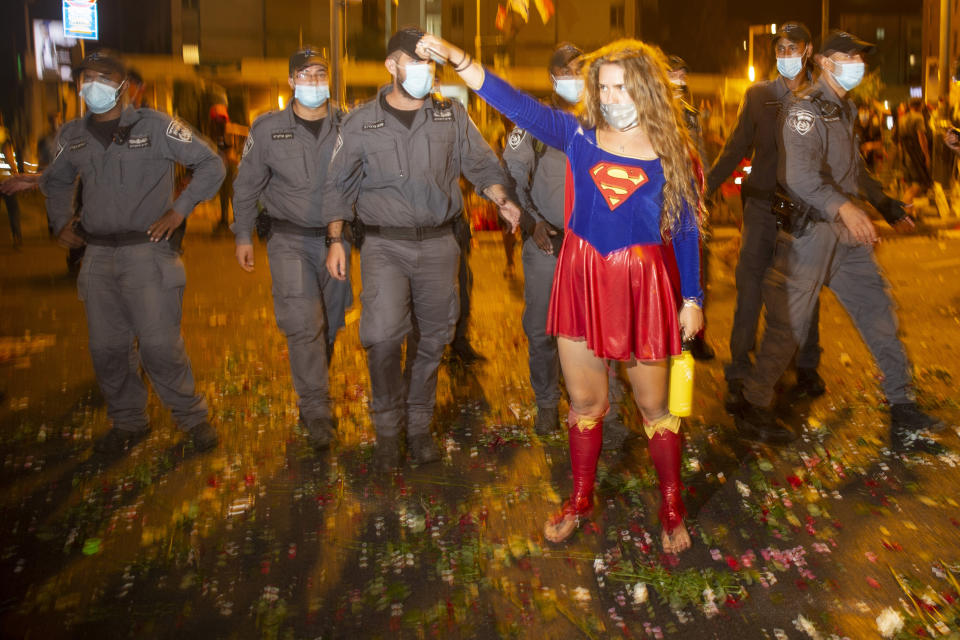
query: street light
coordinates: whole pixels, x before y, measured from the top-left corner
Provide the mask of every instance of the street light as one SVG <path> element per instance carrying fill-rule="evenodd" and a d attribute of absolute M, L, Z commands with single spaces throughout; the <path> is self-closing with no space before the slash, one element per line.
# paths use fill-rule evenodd
<path fill-rule="evenodd" d="M 751 25 L 748 29 L 748 77 L 750 82 L 754 82 L 756 78 L 756 73 L 754 65 L 754 49 L 753 42 L 755 36 L 769 32 L 772 36 L 778 33 L 776 29 L 777 25 L 775 24 Z"/>

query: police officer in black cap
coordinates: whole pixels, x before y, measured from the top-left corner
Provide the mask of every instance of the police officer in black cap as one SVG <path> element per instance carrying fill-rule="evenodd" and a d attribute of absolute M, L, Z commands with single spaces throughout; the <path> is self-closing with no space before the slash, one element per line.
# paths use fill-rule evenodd
<path fill-rule="evenodd" d="M 323 198 L 331 243 L 327 265 L 333 277 L 346 278 L 346 253 L 341 241 L 342 224 L 356 216 L 366 229 L 361 254 L 363 288 L 360 339 L 367 352 L 372 391 L 372 417 L 377 435 L 375 465 L 378 470 L 394 469 L 401 463 L 399 438 L 406 427 L 408 455 L 416 465 L 436 461 L 441 456 L 429 430 L 436 399 L 437 368 L 446 345 L 451 341 L 458 316 L 457 270 L 460 250 L 452 232 L 454 220 L 462 213 L 463 201 L 458 182 L 461 173 L 500 207 L 501 213 L 515 225 L 521 212 L 507 197 L 505 176 L 494 153 L 458 102 L 430 94 L 435 72 L 433 63 L 418 56 L 415 47 L 424 33 L 418 28 L 405 28 L 393 35 L 388 44 L 385 65 L 393 79 L 374 99 L 353 111 L 344 121 L 342 134 L 332 159 Z M 402 344 L 416 323 L 420 337 L 410 362 L 407 382 L 402 372 Z"/>
<path fill-rule="evenodd" d="M 882 373 L 882 388 L 890 407 L 890 443 L 895 451 L 941 452 L 942 447 L 924 434 L 946 428 L 943 422 L 922 412 L 916 405 L 909 361 L 897 332 L 897 321 L 887 284 L 874 260 L 873 245 L 879 240 L 874 225 L 859 200 L 862 193 L 897 231 L 909 231 L 915 226 L 900 202 L 884 194 L 880 183 L 867 172 L 853 128 L 857 110 L 847 94 L 859 84 L 865 73 L 865 56 L 875 47 L 846 32 L 832 32 L 825 40 L 815 61 L 822 71 L 819 80 L 795 99 L 784 115 L 778 177 L 791 199 L 790 214 L 778 237 L 774 265 L 768 272 L 764 290 L 766 328 L 754 366 L 743 387 L 744 403 L 737 413 L 737 425 L 744 436 L 764 441 L 782 441 L 780 434 L 785 431 L 769 408 L 777 381 L 806 337 L 822 286 L 828 286 L 850 314 Z"/>
<path fill-rule="evenodd" d="M 327 61 L 317 47 L 305 47 L 290 56 L 288 82 L 295 95 L 286 109 L 262 115 L 252 124 L 236 179 L 233 198 L 237 261 L 246 272 L 255 269 L 252 236 L 258 214 L 258 203 L 265 209 L 260 218 L 261 228 L 268 227 L 268 251 L 276 319 L 287 340 L 294 387 L 299 397 L 300 417 L 305 426 L 310 443 L 317 449 L 326 449 L 334 439 L 335 427 L 331 412 L 328 383 L 328 366 L 336 333 L 344 324 L 345 310 L 353 303 L 349 277 L 349 246 L 343 245 L 346 279 L 332 279 L 325 266 L 328 240 L 322 193 L 330 158 L 338 137 L 342 112 L 330 99 Z"/>
<path fill-rule="evenodd" d="M 730 410 L 736 410 L 743 383 L 751 368 L 750 353 L 754 347 L 762 303 L 762 285 L 765 273 L 772 263 L 777 235 L 777 222 L 772 209 L 776 189 L 781 112 L 789 108 L 794 96 L 810 84 L 808 68 L 813 54 L 810 31 L 799 22 L 786 22 L 772 39 L 777 61 L 778 76 L 774 80 L 758 82 L 749 87 L 740 106 L 737 123 L 707 176 L 706 194 L 714 193 L 746 156 L 751 158 L 751 170 L 741 188 L 743 207 L 740 252 L 735 274 L 737 295 L 730 341 L 731 360 L 724 369 L 728 390 L 725 402 Z M 796 357 L 797 386 L 794 391 L 817 398 L 825 392 L 825 385 L 817 371 L 821 351 L 819 343 L 819 303 L 812 308 L 809 332 Z"/>
<path fill-rule="evenodd" d="M 151 109 L 124 107 L 125 67 L 115 54 L 101 49 L 86 56 L 80 66 L 82 96 L 90 114 L 65 124 L 60 131 L 56 158 L 40 179 L 50 221 L 62 244 L 72 247 L 88 245 L 78 279 L 78 292 L 85 305 L 93 366 L 114 427 L 96 444 L 99 451 L 118 452 L 147 434 L 147 391 L 138 373 L 141 362 L 160 399 L 170 408 L 178 427 L 190 434 L 194 446 L 201 451 L 217 445 L 217 434 L 207 420 L 207 404 L 197 392 L 180 329 L 185 273 L 179 250 L 186 219 L 197 204 L 216 195 L 224 175 L 224 166 L 212 148 L 183 123 Z M 192 181 L 174 201 L 173 164 L 181 164 L 193 170 Z M 84 188 L 79 221 L 72 219 L 77 177 Z"/>

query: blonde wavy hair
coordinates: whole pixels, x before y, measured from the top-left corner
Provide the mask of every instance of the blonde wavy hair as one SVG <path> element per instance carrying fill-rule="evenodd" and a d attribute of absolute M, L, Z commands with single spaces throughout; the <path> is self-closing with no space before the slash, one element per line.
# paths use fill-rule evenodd
<path fill-rule="evenodd" d="M 624 69 L 624 85 L 636 105 L 639 119 L 638 126 L 644 130 L 661 162 L 665 178 L 660 226 L 663 237 L 669 237 L 671 230 L 678 227 L 683 206 L 688 205 L 699 227 L 703 218 L 700 191 L 702 187 L 702 171 L 696 171 L 694 166 L 700 166 L 697 152 L 683 118 L 679 103 L 674 97 L 667 73 L 669 68 L 666 57 L 659 48 L 637 40 L 622 39 L 583 56 L 577 62 L 585 82 L 585 91 L 578 109 L 579 120 L 585 128 L 607 127 L 600 108 L 599 73 L 601 66 L 615 63 Z"/>

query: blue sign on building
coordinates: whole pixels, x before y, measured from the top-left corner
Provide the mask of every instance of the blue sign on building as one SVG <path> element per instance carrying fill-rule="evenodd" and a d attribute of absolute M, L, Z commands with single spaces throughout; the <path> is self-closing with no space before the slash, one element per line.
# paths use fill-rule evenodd
<path fill-rule="evenodd" d="M 69 37 L 94 40 L 98 40 L 98 20 L 96 0 L 63 0 L 63 18 L 64 36 Z"/>

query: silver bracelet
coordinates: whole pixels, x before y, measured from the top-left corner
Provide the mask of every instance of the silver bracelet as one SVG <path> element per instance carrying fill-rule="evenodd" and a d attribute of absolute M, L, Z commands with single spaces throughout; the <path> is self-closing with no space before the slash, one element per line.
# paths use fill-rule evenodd
<path fill-rule="evenodd" d="M 693 307 L 698 309 L 702 309 L 701 305 L 696 298 L 684 298 L 683 301 L 682 308 Z"/>

